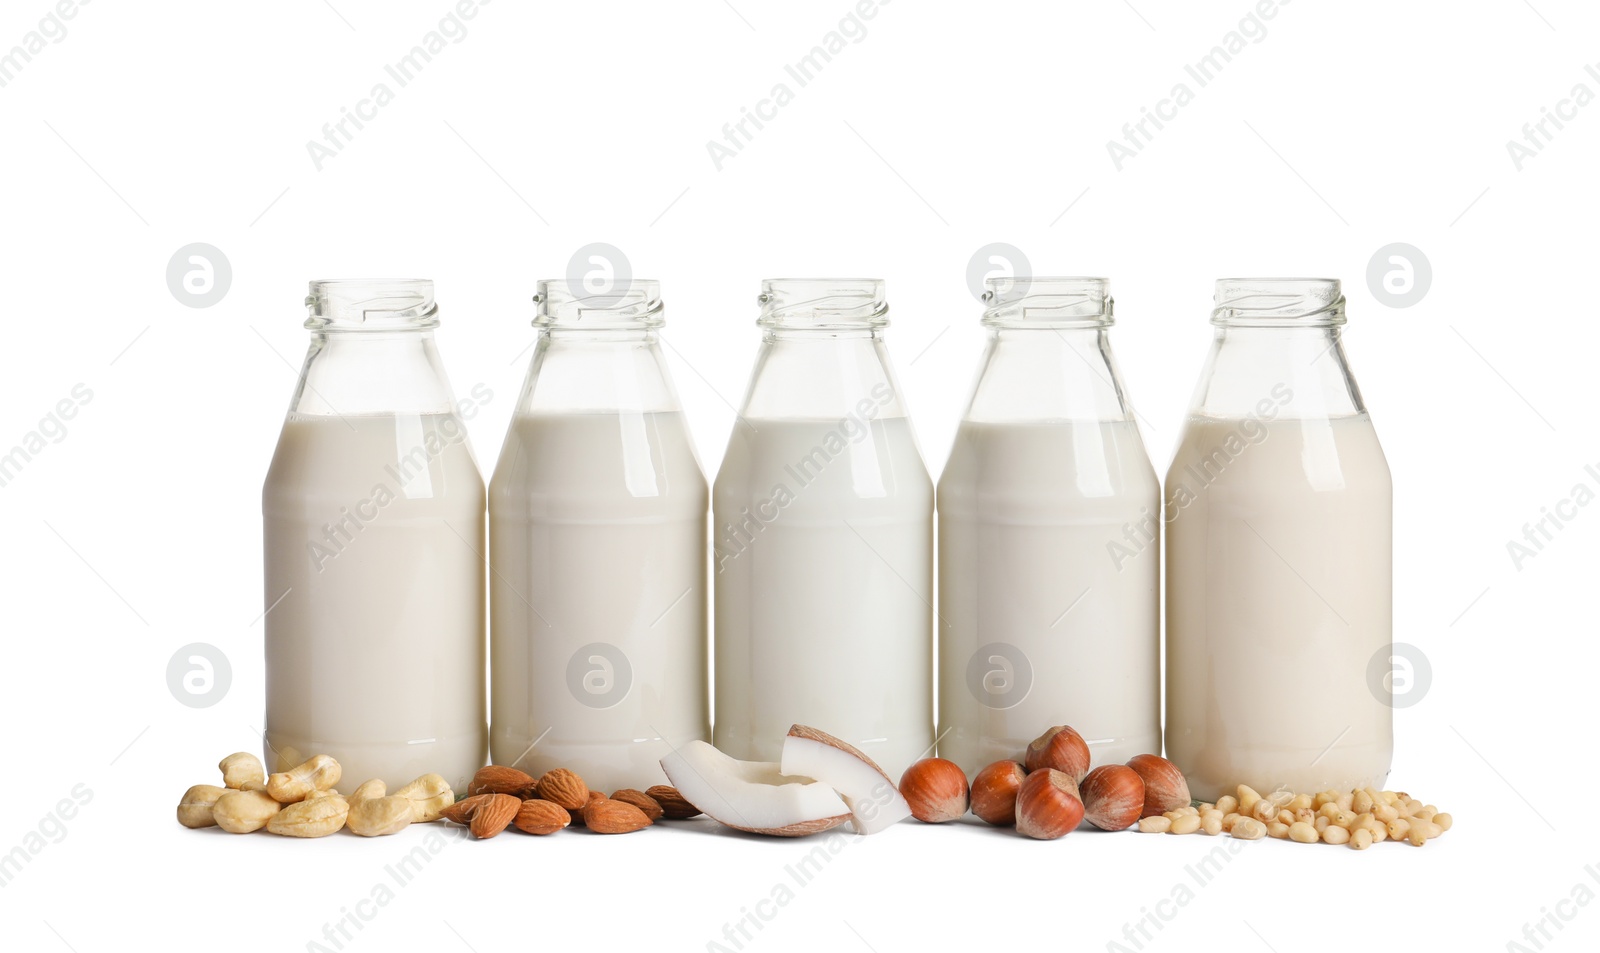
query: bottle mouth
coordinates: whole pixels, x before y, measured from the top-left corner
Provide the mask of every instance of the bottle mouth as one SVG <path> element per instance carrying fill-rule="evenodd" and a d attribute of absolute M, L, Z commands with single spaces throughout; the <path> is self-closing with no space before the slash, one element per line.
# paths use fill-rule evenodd
<path fill-rule="evenodd" d="M 622 287 L 611 287 L 602 291 L 560 280 L 538 280 L 533 300 L 538 306 L 533 326 L 543 328 L 593 330 L 643 330 L 661 327 L 664 323 L 664 305 L 661 298 L 659 280 L 631 279 Z"/>
<path fill-rule="evenodd" d="M 989 278 L 982 299 L 986 306 L 981 323 L 988 327 L 1054 329 L 1108 327 L 1114 323 L 1114 302 L 1109 292 L 1109 280 L 1101 277 L 1050 277 L 1017 276 Z"/>
<path fill-rule="evenodd" d="M 762 310 L 756 324 L 766 328 L 797 330 L 857 330 L 882 328 L 888 325 L 885 280 L 869 278 L 778 278 L 763 280 L 757 301 Z"/>
<path fill-rule="evenodd" d="M 305 302 L 310 315 L 303 326 L 313 330 L 366 331 L 417 330 L 438 327 L 439 321 L 433 281 L 428 279 L 324 279 L 311 281 Z"/>
<path fill-rule="evenodd" d="M 1216 281 L 1211 323 L 1223 327 L 1334 327 L 1345 324 L 1345 301 L 1339 279 L 1319 278 L 1229 278 Z"/>

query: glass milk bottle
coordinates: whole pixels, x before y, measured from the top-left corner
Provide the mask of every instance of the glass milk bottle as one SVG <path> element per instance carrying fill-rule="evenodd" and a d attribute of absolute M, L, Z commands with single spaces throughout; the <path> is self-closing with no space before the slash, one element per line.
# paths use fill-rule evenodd
<path fill-rule="evenodd" d="M 1214 338 L 1165 487 L 1167 538 L 1167 754 L 1186 774 L 1194 797 L 1211 800 L 1244 782 L 1262 793 L 1285 787 L 1298 793 L 1383 786 L 1392 756 L 1392 709 L 1387 680 L 1369 680 L 1370 665 L 1389 667 L 1392 595 L 1391 480 L 1388 466 L 1339 340 L 1345 304 L 1338 281 L 1327 279 L 1224 279 L 1215 284 Z"/>
<path fill-rule="evenodd" d="M 1018 759 L 1030 740 L 1051 725 L 1070 724 L 1088 741 L 1094 764 L 1124 762 L 1135 754 L 1160 751 L 1159 670 L 1159 489 L 1107 341 L 1113 306 L 1105 278 L 1007 278 L 989 280 L 983 317 L 989 339 L 976 384 L 939 485 L 939 753 L 970 774 L 997 760 Z"/>
<path fill-rule="evenodd" d="M 664 311 L 657 281 L 634 281 L 624 290 L 598 297 L 559 281 L 540 281 L 536 297 L 538 342 L 490 487 L 491 585 L 492 759 L 537 775 L 560 766 L 576 771 L 597 791 L 668 783 L 657 762 L 678 744 L 708 737 L 706 527 L 709 494 L 657 339 Z"/>
<path fill-rule="evenodd" d="M 715 589 L 715 745 L 736 758 L 777 761 L 790 725 L 800 722 L 834 734 L 865 751 L 893 778 L 932 748 L 932 489 L 881 339 L 888 317 L 883 281 L 872 279 L 768 279 L 759 297 L 763 343 L 713 491 L 713 553 Z"/>
<path fill-rule="evenodd" d="M 376 777 L 394 788 L 428 772 L 438 772 L 460 791 L 484 760 L 486 744 L 484 658 L 484 486 L 433 340 L 439 316 L 431 281 L 312 281 L 308 301 L 311 345 L 263 488 L 265 562 L 266 760 L 270 771 L 282 771 L 316 754 L 330 754 L 342 764 L 344 790 Z"/>

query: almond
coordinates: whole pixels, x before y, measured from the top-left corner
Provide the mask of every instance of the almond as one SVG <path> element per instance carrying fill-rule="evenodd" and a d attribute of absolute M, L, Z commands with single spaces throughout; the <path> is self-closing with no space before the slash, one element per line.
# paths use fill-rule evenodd
<path fill-rule="evenodd" d="M 516 828 L 528 834 L 543 835 L 553 833 L 566 827 L 573 821 L 570 813 L 559 805 L 550 801 L 534 798 L 522 802 L 512 822 Z"/>
<path fill-rule="evenodd" d="M 658 801 L 646 793 L 635 789 L 621 789 L 611 794 L 611 799 L 632 805 L 640 809 L 653 822 L 661 818 L 664 812 L 662 807 Z"/>
<path fill-rule="evenodd" d="M 470 796 L 488 793 L 507 794 L 522 798 L 530 797 L 537 782 L 532 776 L 516 768 L 492 765 L 480 768 L 473 778 L 466 792 Z"/>
<path fill-rule="evenodd" d="M 588 798 L 583 808 L 576 809 L 571 812 L 574 822 L 581 826 L 585 823 L 584 816 L 586 809 L 597 801 L 606 799 L 604 794 L 596 791 L 589 791 Z"/>
<path fill-rule="evenodd" d="M 581 810 L 589 801 L 589 790 L 583 779 L 573 772 L 564 768 L 557 768 L 548 772 L 539 779 L 535 790 L 537 797 L 553 802 L 570 811 Z"/>
<path fill-rule="evenodd" d="M 491 793 L 471 796 L 456 803 L 442 812 L 441 816 L 453 822 L 467 825 L 475 837 L 482 838 L 492 837 L 504 830 L 516 816 L 522 804 L 520 799 L 511 795 Z"/>
<path fill-rule="evenodd" d="M 591 831 L 601 834 L 613 834 L 637 831 L 652 824 L 651 819 L 640 809 L 627 803 L 602 797 L 592 802 L 584 809 L 584 823 Z"/>
<path fill-rule="evenodd" d="M 675 787 L 667 785 L 656 785 L 647 789 L 646 794 L 657 802 L 663 811 L 663 816 L 668 819 L 685 819 L 695 817 L 703 813 L 681 795 Z"/>

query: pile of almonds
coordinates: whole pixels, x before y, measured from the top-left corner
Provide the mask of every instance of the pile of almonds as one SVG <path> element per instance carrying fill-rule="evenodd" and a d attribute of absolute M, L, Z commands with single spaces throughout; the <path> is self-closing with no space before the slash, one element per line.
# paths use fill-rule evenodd
<path fill-rule="evenodd" d="M 694 817 L 702 813 L 681 797 L 676 789 L 661 784 L 644 791 L 622 788 L 609 796 L 590 790 L 582 777 L 565 768 L 553 769 L 537 779 L 516 768 L 490 765 L 479 770 L 469 785 L 468 796 L 441 812 L 444 819 L 467 826 L 476 838 L 490 838 L 511 826 L 526 833 L 538 835 L 552 834 L 575 822 L 595 833 L 612 834 L 638 831 L 662 818 L 679 819 Z"/>
<path fill-rule="evenodd" d="M 1225 795 L 1215 803 L 1202 803 L 1142 818 L 1138 823 L 1140 832 L 1228 834 L 1248 841 L 1268 837 L 1303 843 L 1324 843 L 1364 850 L 1385 840 L 1403 841 L 1419 847 L 1453 827 L 1453 817 L 1404 793 L 1367 788 L 1346 792 L 1330 790 L 1313 795 L 1280 790 L 1264 796 L 1242 783 L 1234 795 Z"/>
<path fill-rule="evenodd" d="M 263 829 L 274 834 L 306 838 L 326 836 L 346 828 L 361 836 L 390 835 L 412 824 L 437 820 L 454 801 L 454 793 L 443 777 L 428 773 L 389 795 L 382 780 L 367 781 L 347 800 L 335 788 L 343 772 L 338 762 L 329 755 L 317 755 L 288 771 L 267 775 L 258 757 L 247 752 L 235 752 L 219 762 L 225 786 L 197 784 L 186 790 L 176 811 L 179 824 L 189 828 L 219 827 L 231 833 L 249 833 Z"/>

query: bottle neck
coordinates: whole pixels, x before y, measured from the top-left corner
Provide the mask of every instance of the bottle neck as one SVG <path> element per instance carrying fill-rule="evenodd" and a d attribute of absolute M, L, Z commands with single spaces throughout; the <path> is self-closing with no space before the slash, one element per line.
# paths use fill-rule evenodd
<path fill-rule="evenodd" d="M 679 411 L 680 405 L 654 328 L 583 329 L 548 327 L 541 330 L 515 411 L 520 414 L 593 413 L 642 413 Z"/>
<path fill-rule="evenodd" d="M 815 329 L 767 328 L 740 412 L 740 417 L 762 419 L 836 419 L 856 414 L 887 418 L 906 417 L 907 413 L 878 328 Z"/>
<path fill-rule="evenodd" d="M 1132 421 L 1132 412 L 1110 348 L 1107 326 L 1072 328 L 1018 328 L 992 327 L 971 398 L 963 419 L 984 422 L 1083 421 Z"/>
<path fill-rule="evenodd" d="M 390 414 L 442 414 L 455 412 L 452 390 L 435 346 L 434 334 L 431 328 L 389 331 L 314 331 L 290 408 L 292 415 L 335 416 Z"/>
<path fill-rule="evenodd" d="M 1287 327 L 1219 327 L 1190 407 L 1193 415 L 1219 417 L 1262 417 L 1311 418 L 1349 416 L 1366 412 L 1342 347 L 1340 326 L 1311 326 Z"/>

